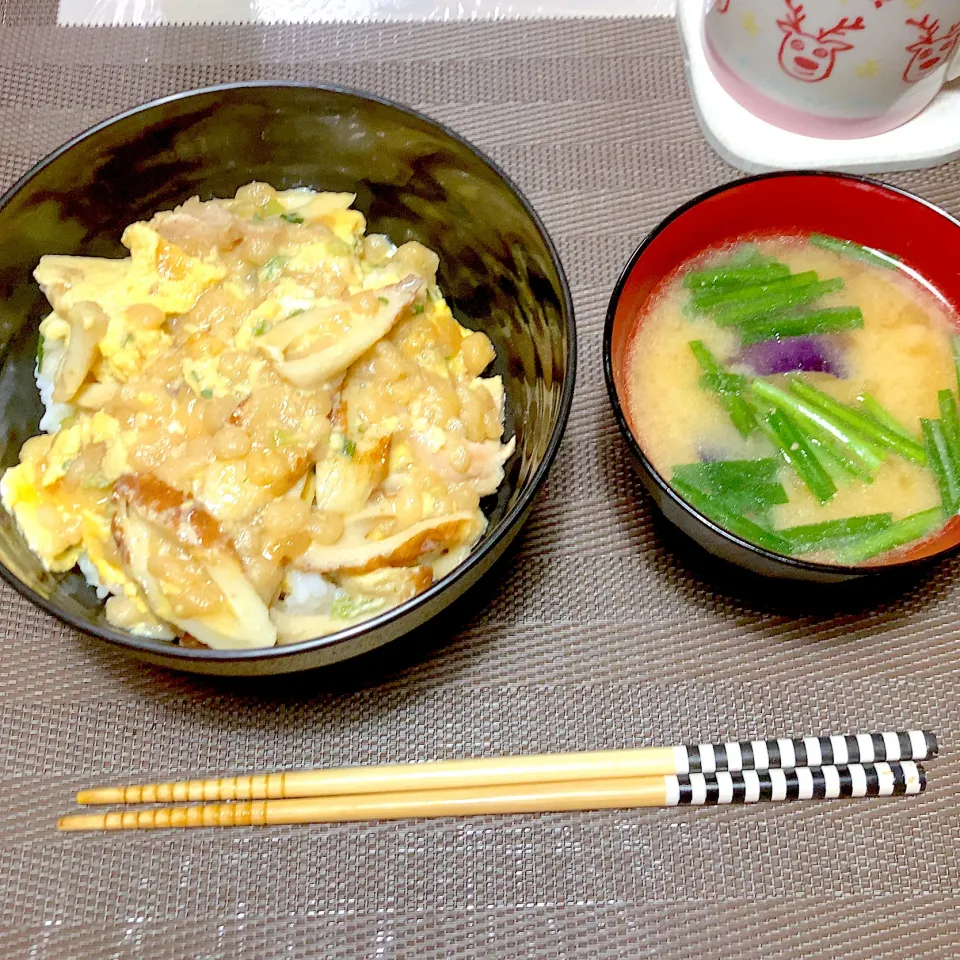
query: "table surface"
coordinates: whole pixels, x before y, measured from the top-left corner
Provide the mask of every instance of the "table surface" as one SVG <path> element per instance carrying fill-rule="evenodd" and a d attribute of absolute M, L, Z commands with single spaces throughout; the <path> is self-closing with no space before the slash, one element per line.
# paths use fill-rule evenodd
<path fill-rule="evenodd" d="M 662 20 L 115 28 L 57 28 L 54 0 L 0 1 L 0 188 L 71 134 L 121 109 L 168 92 L 228 79 L 284 78 L 343 83 L 404 101 L 451 125 L 494 156 L 527 192 L 557 243 L 572 285 L 580 340 L 580 373 L 570 424 L 556 465 L 513 554 L 445 620 L 365 661 L 301 678 L 245 683 L 196 679 L 145 668 L 49 620 L 7 589 L 0 590 L 0 957 L 48 960 L 82 957 L 148 960 L 273 958 L 680 958 L 725 957 L 948 960 L 960 956 L 960 764 L 956 747 L 960 731 L 960 560 L 876 593 L 777 588 L 713 564 L 663 526 L 635 477 L 606 400 L 600 363 L 602 316 L 619 270 L 641 237 L 674 208 L 705 189 L 736 177 L 701 137 L 685 87 L 674 23 Z M 340 764 L 903 728 L 932 727 L 944 746 L 921 798 L 253 829 L 63 836 L 53 830 L 77 788 L 91 783 Z M 960 214 L 960 163 L 895 177 L 896 182 Z"/>

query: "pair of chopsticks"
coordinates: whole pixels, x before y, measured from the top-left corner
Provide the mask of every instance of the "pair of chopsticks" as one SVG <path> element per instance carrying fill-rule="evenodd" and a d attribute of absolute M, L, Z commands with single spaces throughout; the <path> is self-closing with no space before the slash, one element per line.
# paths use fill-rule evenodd
<path fill-rule="evenodd" d="M 918 794 L 926 788 L 926 775 L 917 762 L 937 756 L 936 736 L 925 730 L 848 735 L 840 735 L 543 755 L 349 767 L 80 790 L 76 798 L 79 804 L 198 803 L 194 805 L 62 816 L 57 825 L 63 831 L 307 823 L 643 807 L 655 807 Z"/>

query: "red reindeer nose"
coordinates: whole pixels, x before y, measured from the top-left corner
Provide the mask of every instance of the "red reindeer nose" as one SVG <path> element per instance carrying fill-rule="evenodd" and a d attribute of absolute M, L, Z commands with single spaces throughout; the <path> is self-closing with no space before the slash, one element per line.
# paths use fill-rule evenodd
<path fill-rule="evenodd" d="M 795 57 L 795 63 L 802 69 L 810 71 L 818 70 L 819 65 L 817 61 L 804 57 L 797 56 L 799 57 Z"/>

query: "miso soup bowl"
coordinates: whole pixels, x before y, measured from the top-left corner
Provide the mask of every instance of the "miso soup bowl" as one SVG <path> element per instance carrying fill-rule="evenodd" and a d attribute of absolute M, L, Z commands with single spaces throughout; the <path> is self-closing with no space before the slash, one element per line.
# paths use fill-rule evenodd
<path fill-rule="evenodd" d="M 643 424 L 632 423 L 627 397 L 629 348 L 650 302 L 663 282 L 685 261 L 711 247 L 764 235 L 823 233 L 888 251 L 929 281 L 960 313 L 960 222 L 932 204 L 902 190 L 866 178 L 823 172 L 788 172 L 756 176 L 718 187 L 685 204 L 661 222 L 636 250 L 620 276 L 607 310 L 603 345 L 605 378 L 614 413 L 645 486 L 668 521 L 710 553 L 763 576 L 828 583 L 909 570 L 955 552 L 960 544 L 960 518 L 954 517 L 940 533 L 869 565 L 857 566 L 819 563 L 771 552 L 728 532 L 686 502 L 656 469 L 642 447 Z"/>
<path fill-rule="evenodd" d="M 196 649 L 127 634 L 107 622 L 102 604 L 77 570 L 53 575 L 43 569 L 6 511 L 0 510 L 0 576 L 37 605 L 75 628 L 151 663 L 197 673 L 240 676 L 284 673 L 318 667 L 364 653 L 417 629 L 450 605 L 490 569 L 519 531 L 557 453 L 570 408 L 575 379 L 576 339 L 571 299 L 559 258 L 538 216 L 519 190 L 493 162 L 454 132 L 401 105 L 353 91 L 305 84 L 241 83 L 187 92 L 144 105 L 95 126 L 43 160 L 0 200 L 0 471 L 16 463 L 23 441 L 37 433 L 41 407 L 33 375 L 39 323 L 49 308 L 31 274 L 42 254 L 125 257 L 120 238 L 125 226 L 198 195 L 203 199 L 230 196 L 248 181 L 265 181 L 280 189 L 302 186 L 354 193 L 371 232 L 388 233 L 397 243 L 417 239 L 440 254 L 439 281 L 459 321 L 487 333 L 497 350 L 493 371 L 503 376 L 507 400 L 506 431 L 518 441 L 499 490 L 481 503 L 489 523 L 483 537 L 463 564 L 419 595 L 378 616 L 334 634 L 257 651 Z"/>

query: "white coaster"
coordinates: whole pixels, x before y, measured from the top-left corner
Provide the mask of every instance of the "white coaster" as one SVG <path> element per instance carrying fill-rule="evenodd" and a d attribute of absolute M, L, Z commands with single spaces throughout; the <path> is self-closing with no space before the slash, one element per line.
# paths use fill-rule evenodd
<path fill-rule="evenodd" d="M 781 129 L 756 117 L 732 98 L 715 79 L 704 50 L 703 33 L 704 0 L 678 0 L 677 18 L 684 50 L 686 71 L 698 119 L 708 141 L 727 162 L 750 174 L 782 169 L 817 169 L 853 172 L 878 172 L 913 169 L 931 166 L 960 157 L 960 81 L 951 82 L 920 115 L 895 130 L 863 139 L 833 140 L 809 137 Z"/>

